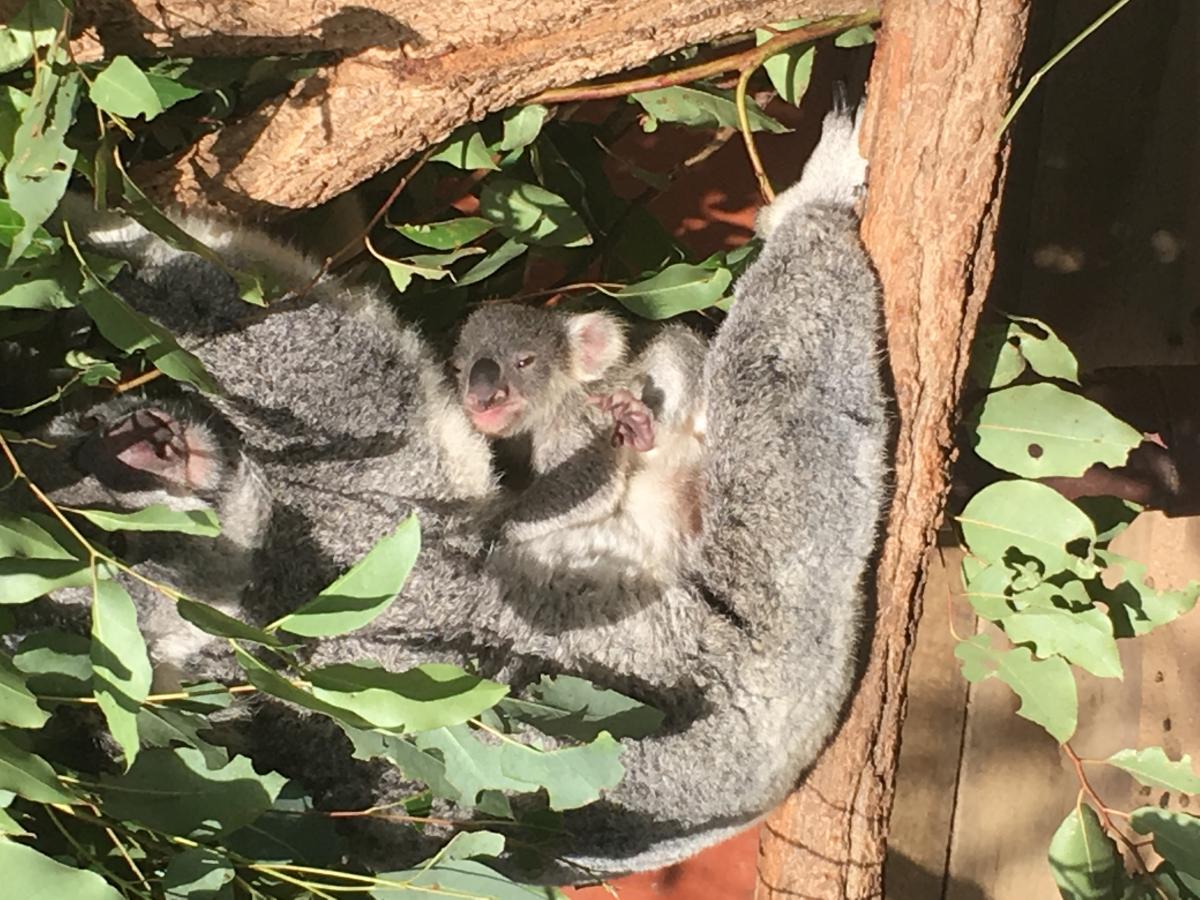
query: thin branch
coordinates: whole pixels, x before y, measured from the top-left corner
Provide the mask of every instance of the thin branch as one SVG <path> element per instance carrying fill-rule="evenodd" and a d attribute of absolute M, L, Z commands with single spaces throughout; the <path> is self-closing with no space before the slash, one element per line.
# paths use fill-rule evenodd
<path fill-rule="evenodd" d="M 1042 78 L 1064 58 L 1122 8 L 1131 0 L 1118 0 L 1070 41 L 1033 74 L 1005 115 L 997 131 L 997 139 L 1003 134 Z"/>
<path fill-rule="evenodd" d="M 874 24 L 881 19 L 877 9 L 854 15 L 831 18 L 782 33 L 755 47 L 669 72 L 612 82 L 571 86 L 546 90 L 523 102 L 549 104 L 620 97 L 637 92 L 679 85 L 732 72 L 758 68 L 769 58 L 793 46 L 813 41 L 857 27 Z"/>
<path fill-rule="evenodd" d="M 743 139 L 752 169 L 758 182 L 760 193 L 765 203 L 770 204 L 775 198 L 775 194 L 763 167 L 756 145 L 749 119 L 746 93 L 749 81 L 758 66 L 747 66 L 742 71 L 738 80 L 735 93 L 735 104 Z"/>

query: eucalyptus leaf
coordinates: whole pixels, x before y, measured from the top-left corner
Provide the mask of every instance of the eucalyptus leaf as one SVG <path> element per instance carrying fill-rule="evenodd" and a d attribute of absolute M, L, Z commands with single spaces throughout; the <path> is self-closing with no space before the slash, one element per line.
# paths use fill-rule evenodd
<path fill-rule="evenodd" d="M 1078 707 L 1076 685 L 1069 666 L 1063 659 L 1056 657 L 1041 661 L 1033 659 L 1030 649 L 1021 647 L 1010 650 L 994 650 L 986 633 L 958 642 L 954 655 L 961 661 L 964 677 L 975 683 L 994 676 L 1005 682 L 1022 700 L 1017 713 L 1041 726 L 1062 744 L 1070 739 L 1077 726 Z"/>
<path fill-rule="evenodd" d="M 90 97 L 97 107 L 115 115 L 129 118 L 143 116 L 148 122 L 164 110 L 158 93 L 146 74 L 134 62 L 124 55 L 118 55 L 89 84 Z"/>
<path fill-rule="evenodd" d="M 701 128 L 720 127 L 739 128 L 739 121 L 733 92 L 711 88 L 702 88 L 687 86 L 674 86 L 630 94 L 630 100 L 640 105 L 655 122 L 672 122 Z M 752 101 L 747 98 L 747 117 L 752 131 L 764 131 L 782 134 L 790 129 L 766 114 Z"/>
<path fill-rule="evenodd" d="M 1012 572 L 999 562 L 985 567 L 971 576 L 964 575 L 965 587 L 964 595 L 977 614 L 992 621 L 999 621 L 1012 614 L 1015 608 L 1011 600 Z"/>
<path fill-rule="evenodd" d="M 835 37 L 834 44 L 840 48 L 851 48 L 873 43 L 875 39 L 875 33 L 871 25 L 863 25 L 846 30 Z"/>
<path fill-rule="evenodd" d="M 491 222 L 506 236 L 527 243 L 548 246 L 575 247 L 592 244 L 592 237 L 583 220 L 562 197 L 540 186 L 502 176 L 486 179 L 481 190 L 479 211 L 481 216 Z"/>
<path fill-rule="evenodd" d="M 1078 364 L 1076 358 L 1067 346 L 1050 327 L 1040 320 L 1028 317 L 1009 316 L 1011 324 L 1008 330 L 1009 339 L 1016 342 L 1024 359 L 1037 374 L 1047 378 L 1056 378 L 1078 384 Z"/>
<path fill-rule="evenodd" d="M 19 886 L 20 900 L 110 900 L 122 900 L 122 894 L 95 873 L 65 865 L 31 847 L 9 840 L 0 840 L 0 869 L 9 885 Z"/>
<path fill-rule="evenodd" d="M 1096 534 L 1094 525 L 1084 513 L 1052 488 L 1035 482 L 1015 480 L 993 483 L 973 496 L 958 518 L 966 542 L 972 553 L 989 562 L 1003 562 L 1012 547 L 1041 561 L 1045 576 L 1068 570 L 1083 578 L 1091 578 L 1097 571 L 1093 556 Z"/>
<path fill-rule="evenodd" d="M 725 268 L 712 269 L 688 264 L 674 264 L 650 278 L 624 287 L 613 295 L 628 309 L 643 317 L 656 320 L 668 318 L 684 312 L 702 309 L 711 306 L 724 297 L 732 281 L 732 274 Z"/>
<path fill-rule="evenodd" d="M 1185 588 L 1177 590 L 1159 590 L 1148 584 L 1147 565 L 1106 550 L 1098 550 L 1097 557 L 1106 569 L 1121 569 L 1124 578 L 1110 589 L 1099 578 L 1089 582 L 1089 592 L 1096 601 L 1106 604 L 1117 637 L 1130 637 L 1145 634 L 1157 627 L 1168 623 L 1194 607 L 1200 594 L 1200 582 L 1192 581 Z"/>
<path fill-rule="evenodd" d="M 171 857 L 163 876 L 162 884 L 167 900 L 212 900 L 225 885 L 232 881 L 236 873 L 229 860 L 223 855 L 210 848 L 204 846 L 187 848 Z"/>
<path fill-rule="evenodd" d="M 464 287 L 487 279 L 508 263 L 524 254 L 528 249 L 528 245 L 515 239 L 509 239 L 503 244 L 483 259 L 456 281 L 459 286 Z"/>
<path fill-rule="evenodd" d="M 0 73 L 9 72 L 23 65 L 31 59 L 35 49 L 50 46 L 64 21 L 64 7 L 58 0 L 30 0 L 0 25 Z"/>
<path fill-rule="evenodd" d="M 1011 387 L 990 394 L 981 406 L 976 427 L 976 453 L 997 467 L 1027 478 L 1042 478 L 1050 476 L 1080 477 L 1091 466 L 1098 463 L 1114 468 L 1124 465 L 1131 450 L 1142 442 L 1141 434 L 1094 402 L 1050 384 L 1038 384 Z"/>
<path fill-rule="evenodd" d="M 1106 833 L 1095 811 L 1089 805 L 1079 804 L 1067 816 L 1054 834 L 1049 847 L 1049 863 L 1056 883 L 1064 900 L 1109 900 L 1115 896 L 1124 876 L 1122 860 L 1114 842 Z"/>
<path fill-rule="evenodd" d="M 447 664 L 426 664 L 401 673 L 392 673 L 381 668 L 345 663 L 327 666 L 309 671 L 313 697 L 322 702 L 347 710 L 375 727 L 392 730 L 401 729 L 409 733 L 425 731 L 463 723 L 495 705 L 508 691 L 508 687 L 467 673 L 458 667 Z"/>
<path fill-rule="evenodd" d="M 205 632 L 217 636 L 249 641 L 268 646 L 278 647 L 282 645 L 280 640 L 274 635 L 264 630 L 243 622 L 224 613 L 212 606 L 189 598 L 179 598 L 176 602 L 176 608 L 180 616 Z"/>
<path fill-rule="evenodd" d="M 498 169 L 476 125 L 464 125 L 453 132 L 440 150 L 429 157 L 430 161 L 447 163 L 460 169 L 469 170 L 482 169 L 493 170 Z"/>
<path fill-rule="evenodd" d="M 363 558 L 316 597 L 279 621 L 276 627 L 294 634 L 312 637 L 322 637 L 343 634 L 366 625 L 389 608 L 399 594 L 412 569 L 420 549 L 420 528 L 415 515 L 410 515 L 393 533 L 382 538 Z"/>
<path fill-rule="evenodd" d="M 43 630 L 25 636 L 13 657 L 13 665 L 26 676 L 30 689 L 38 693 L 65 696 L 87 697 L 91 695 L 92 688 L 91 641 L 83 635 L 53 630 Z"/>
<path fill-rule="evenodd" d="M 0 652 L 0 723 L 21 728 L 40 728 L 49 718 L 49 714 L 39 707 L 35 695 L 28 689 L 24 676 L 16 667 L 8 655 Z"/>
<path fill-rule="evenodd" d="M 12 556 L 37 559 L 62 559 L 75 560 L 74 556 L 64 549 L 56 538 L 37 521 L 0 510 L 0 557 L 8 557 Z"/>
<path fill-rule="evenodd" d="M 98 581 L 95 586 L 92 608 L 91 656 L 95 697 L 104 715 L 112 735 L 124 752 L 127 768 L 132 765 L 139 751 L 137 716 L 148 693 L 152 678 L 152 672 L 144 640 L 138 628 L 136 611 L 132 599 L 122 586 L 114 581 Z"/>
<path fill-rule="evenodd" d="M 1052 606 L 1048 607 L 1031 607 L 1012 614 L 1004 619 L 1002 625 L 1009 638 L 1015 643 L 1031 643 L 1038 657 L 1043 659 L 1057 655 L 1098 677 L 1105 678 L 1121 678 L 1123 674 L 1111 620 L 1103 611 L 1094 607 L 1076 611 Z"/>
<path fill-rule="evenodd" d="M 153 829 L 179 836 L 223 834 L 252 822 L 270 807 L 287 779 L 276 773 L 258 774 L 248 759 L 237 755 L 222 767 L 210 768 L 199 750 L 184 748 L 144 750 L 127 773 L 119 776 L 101 775 L 101 793 L 106 814 L 117 818 L 141 823 Z"/>
<path fill-rule="evenodd" d="M 91 584 L 92 574 L 87 562 L 76 559 L 40 559 L 6 558 L 0 560 L 0 604 L 19 604 L 26 603 L 53 591 L 65 587 L 79 587 Z"/>
<path fill-rule="evenodd" d="M 1153 834 L 1154 849 L 1182 875 L 1192 879 L 1200 879 L 1200 819 L 1185 813 L 1171 811 L 1154 807 L 1141 807 L 1132 812 L 1129 821 L 1133 829 L 1140 834 Z"/>
<path fill-rule="evenodd" d="M 209 508 L 176 510 L 163 505 L 152 505 L 133 512 L 125 513 L 87 509 L 71 510 L 105 531 L 147 531 L 174 532 L 206 537 L 216 537 L 221 531 L 215 513 Z"/>
<path fill-rule="evenodd" d="M 74 804 L 80 802 L 61 786 L 53 769 L 44 759 L 19 747 L 0 732 L 0 790 L 7 790 L 36 803 Z M 7 843 L 0 839 L 0 848 Z"/>
<path fill-rule="evenodd" d="M 550 111 L 539 103 L 507 109 L 502 115 L 503 135 L 499 147 L 503 151 L 512 151 L 527 146 L 536 139 Z"/>
<path fill-rule="evenodd" d="M 1184 753 L 1179 761 L 1172 761 L 1161 746 L 1136 750 L 1122 750 L 1109 757 L 1105 762 L 1127 772 L 1143 785 L 1200 796 L 1200 775 L 1194 769 L 1190 755 Z"/>
<path fill-rule="evenodd" d="M 435 250 L 453 250 L 465 246 L 492 230 L 494 225 L 486 219 L 478 217 L 462 217 L 454 219 L 425 224 L 397 224 L 388 226 L 412 241 Z"/>
<path fill-rule="evenodd" d="M 463 898 L 485 898 L 489 900 L 553 900 L 563 896 L 556 888 L 517 884 L 506 876 L 475 860 L 454 859 L 440 861 L 408 870 L 379 873 L 377 879 L 382 885 L 371 889 L 371 896 L 377 900 L 444 900 L 448 897 Z"/>
<path fill-rule="evenodd" d="M 798 106 L 809 85 L 815 53 L 815 45 L 803 44 L 782 51 L 768 58 L 763 65 L 777 93 L 788 103 Z M 804 26 L 810 20 L 804 19 L 795 19 L 773 25 L 772 30 L 759 29 L 755 31 L 756 45 L 760 46 L 780 33 Z"/>
<path fill-rule="evenodd" d="M 65 144 L 66 132 L 72 121 L 81 81 L 81 74 L 75 69 L 63 69 L 61 54 L 59 60 L 39 66 L 29 103 L 21 113 L 20 124 L 13 135 L 11 155 L 3 172 L 4 184 L 11 207 L 20 215 L 24 223 L 21 231 L 12 236 L 8 258 L 9 265 L 18 259 L 33 240 L 37 230 L 51 215 L 65 192 L 78 151 Z"/>
<path fill-rule="evenodd" d="M 661 728 L 664 718 L 660 711 L 616 692 L 598 688 L 583 679 L 566 675 L 551 677 L 543 675 L 539 683 L 529 688 L 529 699 L 504 698 L 498 706 L 503 712 L 552 736 L 566 736 L 582 741 L 590 741 L 606 730 L 616 738 L 642 738 L 655 733 Z"/>

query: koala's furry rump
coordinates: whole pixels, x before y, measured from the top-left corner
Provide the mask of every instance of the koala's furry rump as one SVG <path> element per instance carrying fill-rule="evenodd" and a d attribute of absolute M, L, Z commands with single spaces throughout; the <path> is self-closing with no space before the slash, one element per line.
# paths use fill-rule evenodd
<path fill-rule="evenodd" d="M 745 827 L 784 797 L 829 738 L 851 686 L 865 565 L 873 547 L 885 480 L 886 403 L 878 368 L 878 287 L 859 239 L 851 203 L 864 172 L 851 119 L 840 113 L 828 120 L 815 167 L 762 218 L 767 244 L 737 285 L 737 301 L 706 355 L 707 437 L 697 569 L 662 589 L 616 596 L 579 571 L 538 573 L 539 593 L 491 568 L 474 522 L 499 491 L 485 440 L 472 430 L 439 363 L 416 329 L 399 324 L 380 296 L 370 289 L 326 278 L 303 299 L 260 314 L 240 302 L 232 278 L 210 263 L 176 251 L 122 219 L 78 210 L 70 214 L 76 236 L 101 251 L 129 258 L 133 272 L 114 285 L 132 305 L 166 325 L 201 358 L 225 391 L 214 398 L 176 389 L 185 414 L 223 434 L 227 482 L 216 498 L 227 528 L 243 538 L 225 545 L 240 591 L 226 579 L 210 579 L 220 564 L 180 537 L 155 573 L 250 621 L 265 622 L 309 599 L 414 509 L 422 519 L 423 549 L 410 581 L 388 613 L 357 633 L 316 643 L 313 663 L 373 659 L 396 671 L 426 660 L 475 661 L 490 676 L 525 684 L 546 672 L 578 674 L 653 703 L 668 715 L 664 735 L 624 743 L 625 779 L 599 803 L 566 815 L 570 860 L 601 876 L 666 866 Z M 346 765 L 347 748 L 321 723 L 301 721 L 278 740 L 277 756 L 308 771 L 332 793 L 380 802 L 394 786 L 376 767 Z M 184 227 L 236 266 L 270 269 L 288 285 L 305 285 L 316 265 L 257 232 L 192 219 Z M 227 657 L 197 632 L 189 655 L 171 659 L 172 608 L 162 599 L 131 583 L 143 615 L 158 622 L 151 649 L 192 676 L 230 676 Z M 29 467 L 66 502 L 121 507 L 124 499 L 89 473 L 66 471 L 70 453 L 40 455 Z M 583 876 L 566 865 L 546 878 L 565 882 Z M 60 445 L 82 440 L 59 418 Z M 269 739 L 257 762 L 270 763 Z"/>

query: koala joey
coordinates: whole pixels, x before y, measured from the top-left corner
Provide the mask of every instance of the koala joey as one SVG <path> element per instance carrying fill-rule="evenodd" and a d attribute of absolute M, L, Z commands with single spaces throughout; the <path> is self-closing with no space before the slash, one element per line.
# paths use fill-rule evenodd
<path fill-rule="evenodd" d="M 703 445 L 703 393 L 689 388 L 703 369 L 704 343 L 687 329 L 677 325 L 658 333 L 632 361 L 627 360 L 624 326 L 615 316 L 602 312 L 576 314 L 508 305 L 490 305 L 475 312 L 465 323 L 453 355 L 464 410 L 475 429 L 496 442 L 498 458 L 526 469 L 526 480 L 502 502 L 501 539 L 493 554 L 493 564 L 558 575 L 565 570 L 584 570 L 590 582 L 612 577 L 616 589 L 631 590 L 640 584 L 660 585 L 677 577 L 699 528 L 699 476 Z"/>
<path fill-rule="evenodd" d="M 560 881 L 666 866 L 743 828 L 784 797 L 829 739 L 851 686 L 863 599 L 861 580 L 874 543 L 886 474 L 886 401 L 879 372 L 877 283 L 858 236 L 853 202 L 865 175 L 852 115 L 837 109 L 799 183 L 781 195 L 760 219 L 765 246 L 736 286 L 736 302 L 696 369 L 689 363 L 664 396 L 703 398 L 690 414 L 703 437 L 696 497 L 699 525 L 688 557 L 675 576 L 635 590 L 614 590 L 612 579 L 526 557 L 518 566 L 493 565 L 478 510 L 509 504 L 480 426 L 501 435 L 521 409 L 497 401 L 497 390 L 535 392 L 532 367 L 511 370 L 465 367 L 463 390 L 496 412 L 472 420 L 423 337 L 395 317 L 373 289 L 324 278 L 306 295 L 263 311 L 247 310 L 226 270 L 167 245 L 119 217 L 68 210 L 77 239 L 131 264 L 111 288 L 176 334 L 221 384 L 221 394 L 204 395 L 160 378 L 138 395 L 115 400 L 80 395 L 83 408 L 60 411 L 34 443 L 18 447 L 32 478 L 63 502 L 129 510 L 153 501 L 184 505 L 205 499 L 218 509 L 225 531 L 220 541 L 178 536 L 166 546 L 134 547 L 132 563 L 251 622 L 270 620 L 313 596 L 413 510 L 422 520 L 422 552 L 400 598 L 367 628 L 310 646 L 314 663 L 372 659 L 394 671 L 428 660 L 456 661 L 520 687 L 544 673 L 572 673 L 654 703 L 667 715 L 661 734 L 622 742 L 625 777 L 600 802 L 565 814 L 566 866 L 545 876 Z M 256 752 L 260 769 L 304 758 L 291 774 L 330 792 L 351 790 L 370 803 L 396 800 L 396 779 L 376 766 L 349 764 L 349 747 L 316 716 Z M 130 582 L 155 655 L 194 678 L 231 677 L 221 644 L 191 635 L 169 601 Z M 236 267 L 271 271 L 284 285 L 306 285 L 316 265 L 256 231 L 193 219 L 183 226 Z M 575 386 L 571 408 L 611 450 L 613 415 L 586 405 L 591 387 Z M 571 320 L 547 319 L 544 338 L 554 360 L 570 359 Z M 573 455 L 547 446 L 533 455 L 546 476 Z M 566 415 L 554 405 L 532 403 L 533 414 Z M 563 508 L 580 509 L 579 498 L 565 494 Z"/>

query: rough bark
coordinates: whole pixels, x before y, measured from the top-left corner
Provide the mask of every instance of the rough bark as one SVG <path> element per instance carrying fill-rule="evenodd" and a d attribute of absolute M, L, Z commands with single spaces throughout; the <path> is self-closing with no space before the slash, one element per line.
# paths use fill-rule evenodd
<path fill-rule="evenodd" d="M 334 50 L 348 54 L 242 120 L 208 136 L 176 160 L 134 174 L 153 197 L 189 205 L 212 204 L 259 216 L 318 205 L 449 134 L 458 125 L 513 105 L 545 89 L 624 70 L 681 47 L 749 29 L 766 22 L 800 16 L 818 18 L 862 11 L 866 0 L 698 0 L 684 4 L 668 0 L 478 0 L 466 6 L 455 0 L 372 0 L 350 7 L 333 0 L 272 0 L 256 4 L 214 3 L 206 0 L 95 0 L 83 11 L 86 28 L 74 47 L 82 58 L 119 53 L 183 55 L 252 54 Z"/>
<path fill-rule="evenodd" d="M 955 0 L 933 6 L 920 0 L 891 0 L 883 5 L 883 22 L 870 81 L 867 132 L 863 139 L 872 165 L 863 234 L 883 284 L 888 346 L 896 396 L 897 430 L 894 495 L 876 580 L 878 605 L 865 673 L 841 732 L 799 789 L 761 828 L 758 899 L 802 897 L 847 900 L 883 897 L 882 869 L 894 783 L 911 645 L 919 612 L 924 556 L 932 541 L 946 491 L 953 417 L 975 324 L 992 275 L 998 197 L 1007 155 L 995 132 L 1008 103 L 1026 24 L 1027 0 Z"/>

